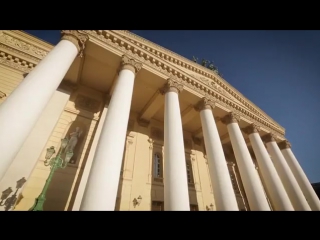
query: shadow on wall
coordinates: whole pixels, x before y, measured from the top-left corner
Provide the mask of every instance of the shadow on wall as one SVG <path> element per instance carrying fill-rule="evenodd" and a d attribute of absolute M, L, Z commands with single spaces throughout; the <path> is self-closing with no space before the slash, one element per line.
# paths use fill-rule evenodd
<path fill-rule="evenodd" d="M 65 136 L 69 138 L 69 141 L 66 150 L 73 150 L 73 155 L 65 169 L 57 169 L 54 174 L 46 195 L 46 200 L 44 204 L 44 211 L 63 211 L 68 206 L 67 210 L 71 211 L 78 189 L 90 150 L 95 132 L 98 124 L 96 124 L 94 131 L 90 139 L 88 139 L 88 134 L 92 120 L 94 116 L 93 111 L 88 115 L 89 111 L 85 111 L 85 118 L 82 113 L 83 109 L 79 107 L 76 100 L 75 105 L 76 109 L 80 111 L 75 120 L 71 124 Z M 85 143 L 89 140 L 88 145 L 85 150 Z M 60 156 L 64 159 L 65 155 Z M 83 157 L 82 161 L 79 160 Z M 58 148 L 56 152 L 58 152 Z"/>

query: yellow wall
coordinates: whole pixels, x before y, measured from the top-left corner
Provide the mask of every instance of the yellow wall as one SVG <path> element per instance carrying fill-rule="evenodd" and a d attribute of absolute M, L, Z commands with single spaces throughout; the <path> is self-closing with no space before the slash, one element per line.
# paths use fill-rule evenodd
<path fill-rule="evenodd" d="M 19 71 L 13 69 L 2 65 L 0 65 L 0 91 L 6 94 L 6 97 L 4 98 L 0 98 L 0 105 L 12 92 L 21 82 L 24 77 L 23 78 L 23 73 Z"/>

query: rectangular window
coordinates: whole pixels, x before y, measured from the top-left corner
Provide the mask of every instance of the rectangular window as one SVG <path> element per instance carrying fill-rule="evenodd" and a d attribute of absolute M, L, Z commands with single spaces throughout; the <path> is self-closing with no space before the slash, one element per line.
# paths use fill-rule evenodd
<path fill-rule="evenodd" d="M 152 201 L 152 206 L 151 211 L 164 211 L 164 202 L 158 201 Z"/>
<path fill-rule="evenodd" d="M 153 177 L 154 181 L 158 182 L 162 182 L 163 176 L 163 167 L 162 160 L 163 162 L 162 156 L 163 155 L 158 152 L 155 152 L 153 155 Z"/>
<path fill-rule="evenodd" d="M 193 185 L 194 183 L 193 175 L 192 170 L 192 164 L 190 160 L 188 160 L 186 161 L 187 177 L 188 183 L 189 185 Z"/>

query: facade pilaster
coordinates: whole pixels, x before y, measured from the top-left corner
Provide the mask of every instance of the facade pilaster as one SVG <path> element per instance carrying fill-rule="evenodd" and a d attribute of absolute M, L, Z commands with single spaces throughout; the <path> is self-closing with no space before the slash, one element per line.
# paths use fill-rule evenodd
<path fill-rule="evenodd" d="M 125 55 L 122 58 L 119 74 L 110 102 L 99 140 L 97 145 L 95 154 L 83 197 L 80 208 L 80 210 L 105 210 L 114 211 L 115 207 L 118 188 L 123 154 L 129 117 L 134 84 L 135 76 L 137 72 L 141 69 L 142 64 L 131 58 Z"/>
<path fill-rule="evenodd" d="M 165 96 L 164 130 L 164 209 L 167 211 L 175 211 L 179 210 L 186 211 L 190 211 L 190 210 L 187 175 L 186 166 L 185 151 L 184 146 L 182 125 L 179 102 L 179 98 L 178 94 L 183 90 L 183 85 L 176 81 L 169 79 L 161 91 Z"/>
<path fill-rule="evenodd" d="M 275 210 L 280 210 L 293 211 L 294 209 L 277 172 L 274 166 L 264 145 L 259 134 L 260 128 L 254 124 L 253 124 L 242 130 L 248 134 L 258 165 L 270 198 L 272 203 Z"/>
<path fill-rule="evenodd" d="M 309 211 L 311 210 L 307 202 L 305 197 L 302 192 L 297 181 L 296 180 L 279 148 L 275 140 L 276 136 L 271 133 L 264 136 L 263 139 L 266 143 L 267 149 L 270 154 L 276 169 L 287 193 L 295 210 L 302 211 Z"/>
<path fill-rule="evenodd" d="M 320 209 L 320 203 L 319 199 L 314 190 L 307 177 L 296 158 L 291 149 L 291 144 L 286 140 L 280 143 L 279 142 L 279 147 L 284 157 L 292 172 L 300 187 L 306 198 L 306 199 L 310 206 L 312 211 L 319 211 Z"/>
<path fill-rule="evenodd" d="M 0 106 L 0 149 L 7 149 L 2 152 L 0 166 L 0 181 L 14 158 L 32 130 L 50 99 L 53 95 L 69 69 L 75 58 L 85 47 L 85 43 L 88 38 L 85 34 L 74 30 L 62 31 L 62 39 L 49 53 L 25 78 L 21 83 Z"/>
<path fill-rule="evenodd" d="M 264 193 L 263 187 L 260 180 L 257 172 L 253 163 L 251 156 L 247 147 L 238 123 L 240 120 L 240 116 L 232 112 L 220 120 L 227 125 L 227 127 L 233 149 L 239 170 L 243 184 L 247 197 L 249 204 L 251 210 L 259 210 L 270 211 L 270 208 Z"/>
<path fill-rule="evenodd" d="M 215 106 L 214 102 L 204 97 L 195 108 L 200 112 L 200 115 L 204 140 L 208 161 L 209 171 L 217 210 L 230 210 L 237 211 L 239 210 L 228 169 L 227 164 L 220 139 L 216 124 L 214 118 L 212 110 Z"/>

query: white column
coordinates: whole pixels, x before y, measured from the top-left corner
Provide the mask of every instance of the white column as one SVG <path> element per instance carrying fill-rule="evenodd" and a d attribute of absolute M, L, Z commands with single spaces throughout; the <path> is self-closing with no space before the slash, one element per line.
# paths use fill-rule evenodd
<path fill-rule="evenodd" d="M 209 171 L 217 210 L 226 211 L 237 211 L 239 210 L 232 184 L 229 172 L 223 150 L 219 135 L 213 115 L 212 110 L 215 106 L 213 102 L 205 98 L 199 103 L 196 109 L 200 111 L 200 116 L 201 120 L 204 139 L 208 161 Z"/>
<path fill-rule="evenodd" d="M 185 153 L 184 146 L 182 125 L 179 102 L 178 94 L 184 87 L 178 83 L 171 80 L 169 80 L 162 92 L 165 94 L 164 132 L 164 209 L 167 211 L 175 210 L 190 211 L 188 187 Z"/>
<path fill-rule="evenodd" d="M 59 119 L 68 101 L 70 96 L 70 92 L 65 91 L 61 90 L 57 90 L 54 94 L 45 108 L 35 126 L 17 154 L 12 163 L 1 180 L 0 183 L 0 193 L 9 187 L 15 188 L 17 180 L 21 179 L 23 177 L 28 180 L 39 159 L 39 158 L 45 147 L 51 134 Z M 17 195 L 24 189 L 20 188 Z M 4 207 L 0 207 L 0 211 L 4 209 Z"/>
<path fill-rule="evenodd" d="M 0 178 L 1 180 L 6 171 L 26 139 L 34 127 L 42 112 L 67 72 L 80 50 L 84 49 L 84 44 L 88 37 L 74 30 L 67 30 L 61 40 L 21 83 L 6 100 L 0 106 L 0 147 L 1 151 L 0 172 Z"/>
<path fill-rule="evenodd" d="M 274 165 L 285 188 L 288 195 L 295 210 L 302 211 L 309 211 L 311 210 L 295 178 L 281 152 L 275 140 L 275 136 L 272 134 L 267 134 L 264 138 L 266 143 L 267 149 L 270 154 L 273 161 Z"/>
<path fill-rule="evenodd" d="M 221 119 L 223 123 L 227 124 L 227 127 L 233 149 L 239 170 L 245 191 L 249 204 L 251 210 L 255 211 L 259 210 L 270 211 L 269 205 L 265 196 L 264 190 L 253 162 L 251 156 L 247 147 L 238 123 L 240 119 L 238 115 L 231 112 L 226 116 L 222 119 Z"/>
<path fill-rule="evenodd" d="M 300 165 L 298 161 L 295 157 L 291 149 L 291 144 L 286 140 L 279 144 L 279 146 L 284 157 L 300 187 L 305 196 L 308 203 L 311 208 L 311 210 L 315 211 L 319 211 L 320 209 L 320 202 L 318 197 L 315 192 L 306 175 Z"/>
<path fill-rule="evenodd" d="M 103 127 L 96 150 L 85 191 L 81 205 L 80 210 L 105 210 L 114 211 L 116 200 L 121 168 L 123 154 L 129 117 L 134 84 L 135 74 L 141 69 L 142 65 L 134 60 L 126 56 L 123 56 L 121 64 L 122 66 L 112 95 Z"/>
<path fill-rule="evenodd" d="M 294 209 L 277 172 L 262 141 L 260 136 L 258 132 L 260 127 L 254 125 L 254 124 L 244 129 L 244 130 L 249 136 L 250 141 L 262 176 L 270 198 L 273 204 L 274 210 L 284 211 L 294 211 Z"/>
<path fill-rule="evenodd" d="M 92 164 L 95 154 L 97 146 L 103 127 L 107 112 L 108 108 L 106 104 L 104 108 L 102 111 L 96 131 L 93 139 L 88 157 L 84 168 L 80 183 L 77 192 L 74 203 L 72 209 L 72 211 L 77 211 L 80 209 L 81 203 L 85 189 L 86 185 L 88 179 Z"/>

